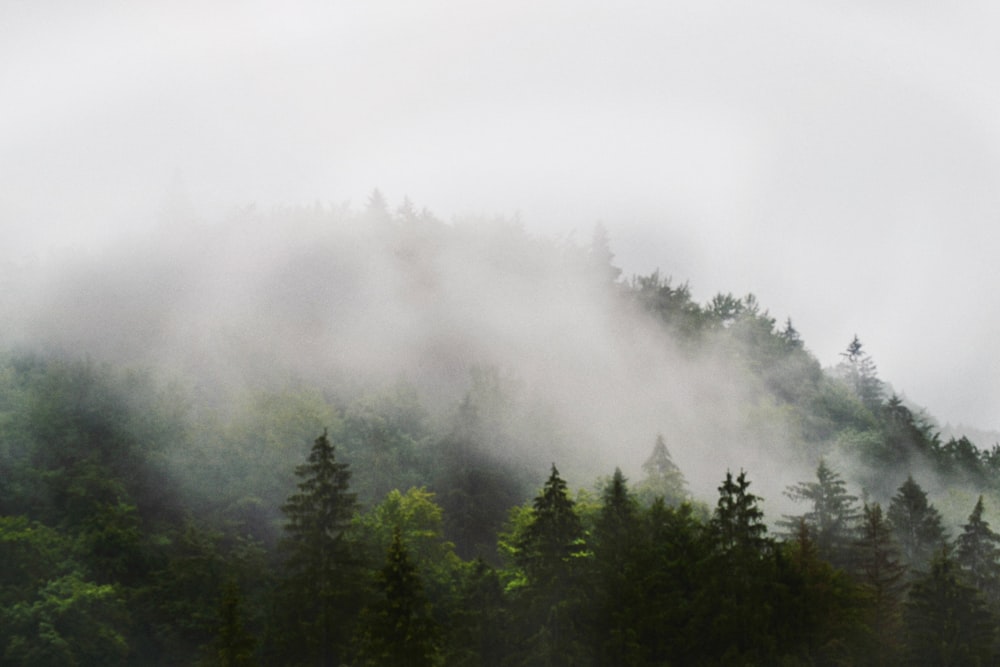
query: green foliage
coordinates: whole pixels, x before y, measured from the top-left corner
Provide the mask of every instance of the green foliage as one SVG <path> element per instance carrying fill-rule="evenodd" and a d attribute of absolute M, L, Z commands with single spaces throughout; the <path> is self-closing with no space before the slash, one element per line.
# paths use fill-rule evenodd
<path fill-rule="evenodd" d="M 27 667 L 57 665 L 109 665 L 123 662 L 128 652 L 128 646 L 123 631 L 129 619 L 117 587 L 110 585 L 99 585 L 82 579 L 74 572 L 45 583 L 33 598 L 16 603 L 2 612 L 3 633 L 6 641 L 2 655 L 4 664 L 21 665 Z"/>

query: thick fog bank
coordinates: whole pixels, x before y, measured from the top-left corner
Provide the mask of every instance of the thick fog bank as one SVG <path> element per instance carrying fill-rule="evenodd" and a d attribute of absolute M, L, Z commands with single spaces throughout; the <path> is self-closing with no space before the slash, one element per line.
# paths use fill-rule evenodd
<path fill-rule="evenodd" d="M 555 461 L 580 485 L 619 466 L 634 477 L 661 432 L 696 496 L 711 498 L 726 469 L 748 469 L 759 493 L 779 501 L 782 484 L 808 473 L 778 412 L 760 419 L 770 407 L 762 389 L 711 349 L 683 349 L 646 315 L 622 297 L 604 238 L 590 248 L 529 235 L 516 221 L 488 219 L 442 222 L 407 205 L 392 214 L 377 196 L 363 212 L 321 206 L 260 212 L 245 209 L 216 224 L 166 220 L 151 236 L 136 235 L 100 253 L 62 257 L 8 268 L 10 290 L 5 301 L 8 345 L 156 368 L 195 387 L 199 400 L 220 403 L 245 390 L 305 383 L 344 396 L 403 380 L 413 384 L 431 412 L 443 413 L 460 402 L 473 368 L 494 368 L 516 388 L 509 410 L 516 438 L 506 440 L 515 451 L 504 453 L 539 467 Z"/>

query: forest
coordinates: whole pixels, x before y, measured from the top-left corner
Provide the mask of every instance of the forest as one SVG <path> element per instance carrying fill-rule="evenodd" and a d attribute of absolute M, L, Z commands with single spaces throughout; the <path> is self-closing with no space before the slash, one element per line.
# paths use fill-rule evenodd
<path fill-rule="evenodd" d="M 824 369 L 789 320 L 779 323 L 753 295 L 718 294 L 703 303 L 665 273 L 623 276 L 601 226 L 588 242 L 533 237 L 515 220 L 440 220 L 407 202 L 393 210 L 377 191 L 362 209 L 322 204 L 260 212 L 250 206 L 215 224 L 169 216 L 147 237 L 137 235 L 105 255 L 3 265 L 0 269 L 0 530 L 0 659 L 3 665 L 268 665 L 986 665 L 1000 661 L 1000 537 L 988 523 L 1000 504 L 1000 446 L 951 433 L 893 389 L 858 336 L 846 342 L 838 365 Z"/>

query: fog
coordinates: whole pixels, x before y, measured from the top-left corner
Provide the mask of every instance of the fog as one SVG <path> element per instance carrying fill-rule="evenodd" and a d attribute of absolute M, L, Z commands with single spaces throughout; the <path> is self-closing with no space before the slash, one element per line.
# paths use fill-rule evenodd
<path fill-rule="evenodd" d="M 440 2 L 250 4 L 185 2 L 140 7 L 106 3 L 12 3 L 0 10 L 0 183 L 0 254 L 33 284 L 5 294 L 7 304 L 24 305 L 36 327 L 135 357 L 176 354 L 175 342 L 231 335 L 284 363 L 319 357 L 339 370 L 390 375 L 431 357 L 429 373 L 465 376 L 469 362 L 511 367 L 533 391 L 588 406 L 595 443 L 625 421 L 637 427 L 626 438 L 645 449 L 658 429 L 676 429 L 693 397 L 674 387 L 691 386 L 663 342 L 655 368 L 684 378 L 666 386 L 651 384 L 637 405 L 604 406 L 589 382 L 636 394 L 632 350 L 646 334 L 641 328 L 624 332 L 564 283 L 561 272 L 525 259 L 526 271 L 501 288 L 466 257 L 441 257 L 434 298 L 419 290 L 420 278 L 381 268 L 379 251 L 361 244 L 327 262 L 322 240 L 280 238 L 263 220 L 275 206 L 363 207 L 370 190 L 379 186 L 394 209 L 406 195 L 445 222 L 505 218 L 554 243 L 586 245 L 595 222 L 603 222 L 625 275 L 661 269 L 704 301 L 717 292 L 754 293 L 779 321 L 789 316 L 823 365 L 831 365 L 857 332 L 886 380 L 941 421 L 999 428 L 996 340 L 1000 308 L 987 294 L 997 277 L 1000 152 L 997 10 L 987 3 L 965 3 L 960 9 L 898 3 L 772 3 L 737 8 L 721 3 L 511 3 L 483 8 Z M 206 246 L 162 225 L 183 218 L 214 230 L 252 204 L 262 217 L 243 217 L 246 235 L 208 259 L 185 254 Z M 298 293 L 293 256 L 325 278 L 312 292 Z M 130 277 L 157 270 L 154 302 Z M 331 297 L 342 315 L 308 315 L 311 304 Z M 465 223 L 491 247 L 500 232 Z M 103 267 L 85 282 L 73 277 L 90 265 Z M 731 387 L 706 387 L 723 405 Z M 372 304 L 387 304 L 389 314 L 366 318 Z M 705 458 L 677 451 L 682 466 Z M 219 331 L 200 325 L 212 319 L 228 324 Z M 484 289 L 493 303 L 478 309 Z M 218 373 L 242 373 L 220 362 Z M 346 275 L 359 283 L 336 288 Z M 572 337 L 585 328 L 593 340 Z"/>

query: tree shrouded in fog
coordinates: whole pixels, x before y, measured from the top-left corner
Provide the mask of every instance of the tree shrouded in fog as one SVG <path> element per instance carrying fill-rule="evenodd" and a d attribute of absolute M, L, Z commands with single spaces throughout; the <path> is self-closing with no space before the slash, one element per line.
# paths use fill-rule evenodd
<path fill-rule="evenodd" d="M 847 493 L 846 484 L 840 476 L 822 460 L 816 469 L 816 481 L 804 482 L 789 486 L 784 495 L 798 502 L 805 502 L 811 504 L 811 509 L 801 516 L 788 517 L 782 523 L 793 531 L 797 531 L 801 521 L 807 528 L 820 557 L 841 568 L 846 567 L 850 561 L 850 553 L 858 519 L 860 515 L 856 503 L 858 498 Z"/>
<path fill-rule="evenodd" d="M 644 505 L 649 505 L 657 497 L 662 497 L 667 504 L 672 506 L 680 504 L 688 499 L 687 482 L 682 472 L 672 459 L 662 434 L 658 434 L 651 455 L 643 464 L 642 469 L 645 475 L 638 487 L 638 494 Z"/>
<path fill-rule="evenodd" d="M 946 539 L 941 516 L 935 507 L 928 502 L 926 493 L 911 475 L 899 488 L 896 495 L 892 498 L 887 514 L 887 518 L 899 547 L 904 562 L 910 569 L 912 574 L 926 571 L 934 554 L 945 545 Z"/>
<path fill-rule="evenodd" d="M 881 406 L 883 394 L 883 382 L 878 378 L 876 365 L 869 354 L 864 351 L 862 342 L 856 334 L 845 351 L 841 355 L 844 359 L 838 368 L 845 380 L 865 406 L 874 412 Z"/>

